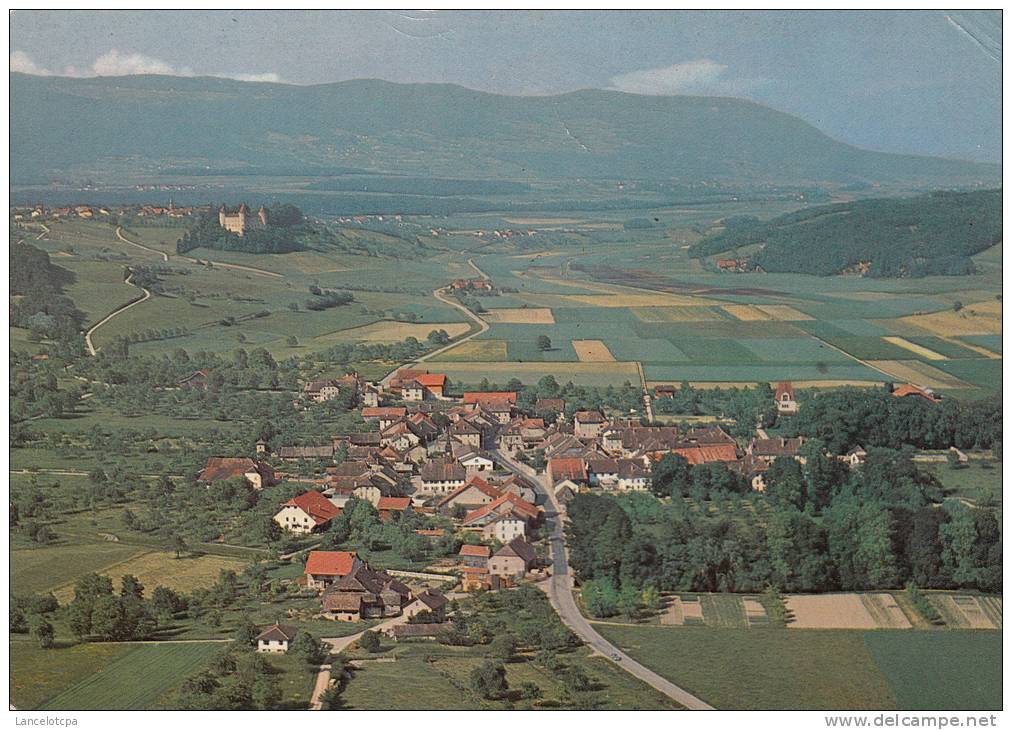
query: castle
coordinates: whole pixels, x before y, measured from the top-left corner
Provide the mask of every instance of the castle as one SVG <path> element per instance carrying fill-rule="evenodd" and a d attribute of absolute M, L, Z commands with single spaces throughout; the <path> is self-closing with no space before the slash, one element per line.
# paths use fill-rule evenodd
<path fill-rule="evenodd" d="M 251 214 L 244 202 L 239 208 L 237 213 L 228 213 L 224 205 L 219 209 L 219 226 L 242 237 L 246 231 L 267 228 L 267 216 L 266 209 L 261 205 L 256 214 Z"/>

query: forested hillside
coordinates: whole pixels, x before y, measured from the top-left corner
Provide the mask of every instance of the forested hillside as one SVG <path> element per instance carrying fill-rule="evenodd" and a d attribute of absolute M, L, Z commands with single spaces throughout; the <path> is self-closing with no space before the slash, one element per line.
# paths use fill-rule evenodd
<path fill-rule="evenodd" d="M 917 197 L 872 199 L 817 207 L 786 214 L 767 222 L 742 218 L 727 221 L 724 231 L 705 238 L 693 246 L 691 254 L 700 258 L 754 246 L 761 247 L 747 257 L 749 264 L 771 272 L 789 272 L 822 275 L 857 272 L 873 277 L 909 277 L 969 274 L 975 271 L 971 256 L 1002 241 L 1002 198 L 1000 189 L 961 193 L 940 191 Z"/>
<path fill-rule="evenodd" d="M 682 96 L 645 96 L 590 89 L 556 96 L 510 97 L 439 84 L 402 84 L 365 80 L 313 86 L 239 82 L 225 79 L 140 76 L 78 79 L 11 74 L 11 94 L 19 100 L 11 115 L 11 144 L 21 152 L 11 163 L 14 182 L 37 181 L 73 169 L 99 175 L 98 163 L 129 164 L 129 169 L 163 169 L 167 162 L 218 172 L 251 166 L 275 166 L 298 170 L 321 166 L 452 178 L 469 177 L 526 181 L 583 177 L 774 184 L 861 184 L 889 181 L 922 187 L 969 185 L 1000 179 L 999 166 L 943 159 L 895 155 L 863 150 L 835 141 L 799 118 L 741 99 Z M 443 183 L 434 194 L 453 189 Z"/>

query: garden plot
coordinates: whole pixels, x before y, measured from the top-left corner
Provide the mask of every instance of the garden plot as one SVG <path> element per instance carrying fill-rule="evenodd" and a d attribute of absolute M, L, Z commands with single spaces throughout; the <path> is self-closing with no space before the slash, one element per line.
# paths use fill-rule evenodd
<path fill-rule="evenodd" d="M 980 629 L 993 629 L 1000 628 L 1000 621 L 997 626 L 989 614 L 994 614 L 994 605 L 989 606 L 986 612 L 976 596 L 956 594 L 930 594 L 929 599 L 938 609 L 946 623 L 953 628 Z"/>
<path fill-rule="evenodd" d="M 872 594 L 863 594 L 861 597 L 865 607 L 874 618 L 880 628 L 903 629 L 913 628 L 911 623 L 897 602 L 894 596 L 888 593 L 876 593 Z"/>
<path fill-rule="evenodd" d="M 662 625 L 676 625 L 680 626 L 684 624 L 684 615 L 683 606 L 681 598 L 677 596 L 673 596 L 670 603 L 659 618 Z"/>
<path fill-rule="evenodd" d="M 486 321 L 494 323 L 523 324 L 556 324 L 551 308 L 507 308 L 503 309 L 489 309 L 481 315 Z"/>
<path fill-rule="evenodd" d="M 812 595 L 790 595 L 786 597 L 786 607 L 793 616 L 793 620 L 787 624 L 789 628 L 804 629 L 877 629 L 879 625 L 867 609 L 859 594 L 844 594 Z"/>
<path fill-rule="evenodd" d="M 573 348 L 578 358 L 582 362 L 614 362 L 616 358 L 611 353 L 605 343 L 600 340 L 573 340 L 572 343 Z"/>
<path fill-rule="evenodd" d="M 750 627 L 761 626 L 769 626 L 769 618 L 764 607 L 760 601 L 754 598 L 746 598 L 742 599 L 744 609 L 748 626 Z"/>
<path fill-rule="evenodd" d="M 704 616 L 702 604 L 698 596 L 688 596 L 684 597 L 675 597 L 680 605 L 682 620 L 681 625 L 704 625 Z"/>
<path fill-rule="evenodd" d="M 500 340 L 490 340 L 472 339 L 450 349 L 433 359 L 432 362 L 453 362 L 457 361 L 470 362 L 499 362 L 507 360 L 507 342 Z"/>

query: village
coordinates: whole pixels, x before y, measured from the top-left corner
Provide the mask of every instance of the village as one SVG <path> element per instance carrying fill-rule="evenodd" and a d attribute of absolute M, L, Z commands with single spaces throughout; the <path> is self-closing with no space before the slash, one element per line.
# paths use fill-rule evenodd
<path fill-rule="evenodd" d="M 359 501 L 370 504 L 382 522 L 400 522 L 406 515 L 448 521 L 462 542 L 456 557 L 435 567 L 458 592 L 450 596 L 420 580 L 433 575 L 387 570 L 369 564 L 353 551 L 306 549 L 300 586 L 319 595 L 319 618 L 345 622 L 384 619 L 383 630 L 392 637 L 433 638 L 448 630 L 447 611 L 450 599 L 480 591 L 496 591 L 547 581 L 553 570 L 545 518 L 565 517 L 566 504 L 578 494 L 596 491 L 616 493 L 647 492 L 653 466 L 666 455 L 677 455 L 691 465 L 719 464 L 743 478 L 756 494 L 765 491 L 764 474 L 775 460 L 785 458 L 803 462 L 804 437 L 772 437 L 760 426 L 746 444 L 740 444 L 718 424 L 684 427 L 606 416 L 601 411 L 568 409 L 562 398 L 539 398 L 532 409 L 520 408 L 516 391 L 464 391 L 459 398 L 449 395 L 451 383 L 444 373 L 402 367 L 380 383 L 367 382 L 353 372 L 337 379 L 306 381 L 295 405 L 303 407 L 351 396 L 369 430 L 335 436 L 317 444 L 270 446 L 262 439 L 251 445 L 251 454 L 210 457 L 196 479 L 203 484 L 239 478 L 258 491 L 283 481 L 305 484 L 306 490 L 281 504 L 272 520 L 290 535 L 310 538 L 326 532 L 332 522 Z M 278 624 L 265 628 L 258 640 L 259 651 L 283 652 L 294 630 Z M 779 382 L 773 392 L 777 414 L 788 417 L 798 413 L 800 407 L 791 382 Z M 893 396 L 939 402 L 932 392 L 907 384 L 894 389 Z M 858 446 L 836 457 L 852 469 L 863 465 L 866 452 Z M 185 388 L 206 388 L 209 372 L 199 370 L 179 384 Z M 415 533 L 431 539 L 444 536 L 446 528 L 418 528 Z M 673 397 L 674 387 L 655 388 L 654 399 Z"/>

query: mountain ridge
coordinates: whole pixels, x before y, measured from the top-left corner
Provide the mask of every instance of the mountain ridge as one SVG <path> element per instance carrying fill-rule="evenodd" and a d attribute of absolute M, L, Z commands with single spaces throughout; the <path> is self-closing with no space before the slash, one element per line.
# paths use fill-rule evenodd
<path fill-rule="evenodd" d="M 504 96 L 444 83 L 402 84 L 365 78 L 305 86 L 268 82 L 246 82 L 214 77 L 142 76 L 75 78 L 11 73 L 13 180 L 40 173 L 51 174 L 128 157 L 153 166 L 167 159 L 204 161 L 212 165 L 266 162 L 354 166 L 380 172 L 528 179 L 615 178 L 729 182 L 751 184 L 868 184 L 900 182 L 916 186 L 985 184 L 998 180 L 1000 166 L 987 163 L 874 152 L 838 142 L 805 121 L 753 101 L 730 97 L 650 96 L 605 89 L 586 89 L 546 96 Z"/>

